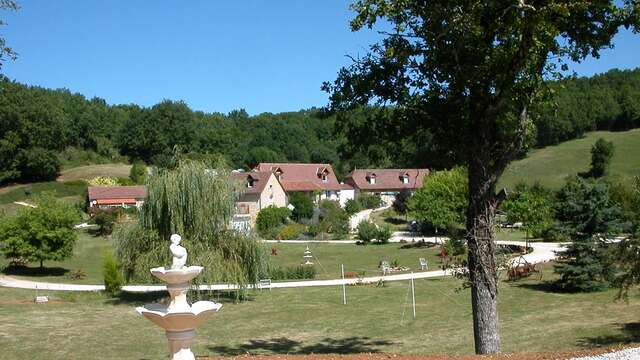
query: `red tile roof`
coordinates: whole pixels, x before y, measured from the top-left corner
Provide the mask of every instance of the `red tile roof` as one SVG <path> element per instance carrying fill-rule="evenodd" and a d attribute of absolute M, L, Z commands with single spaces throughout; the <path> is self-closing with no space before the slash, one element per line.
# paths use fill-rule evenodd
<path fill-rule="evenodd" d="M 146 190 L 145 186 L 139 185 L 141 186 L 92 186 L 88 187 L 88 196 L 90 201 L 97 200 L 120 199 L 144 199 L 146 196 Z"/>
<path fill-rule="evenodd" d="M 336 177 L 334 172 L 330 164 L 310 163 L 260 163 L 255 167 L 254 171 L 267 171 L 272 172 L 281 171 L 279 180 L 286 192 L 303 191 L 308 191 L 339 190 L 342 188 Z M 322 181 L 322 173 L 326 173 L 327 182 Z"/>
<path fill-rule="evenodd" d="M 243 189 L 245 194 L 260 194 L 264 189 L 272 173 L 268 171 L 254 171 L 252 172 L 236 172 L 232 173 L 233 178 L 237 179 L 237 180 L 242 182 Z M 253 179 L 253 187 L 247 187 L 248 180 Z"/>
<path fill-rule="evenodd" d="M 429 169 L 357 169 L 348 175 L 345 181 L 346 182 L 361 190 L 380 190 L 399 191 L 405 188 L 412 190 L 422 187 L 424 177 L 429 174 Z M 404 184 L 401 177 L 408 176 L 408 183 Z M 375 177 L 375 184 L 371 184 L 368 180 L 371 177 Z"/>

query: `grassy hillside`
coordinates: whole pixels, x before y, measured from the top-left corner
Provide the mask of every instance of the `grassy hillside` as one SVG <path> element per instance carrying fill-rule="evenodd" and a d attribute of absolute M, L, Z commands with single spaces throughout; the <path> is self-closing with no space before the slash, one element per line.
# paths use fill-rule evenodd
<path fill-rule="evenodd" d="M 128 178 L 131 165 L 119 163 L 115 164 L 105 164 L 81 166 L 68 169 L 62 171 L 57 181 L 13 185 L 0 188 L 0 210 L 4 210 L 8 215 L 14 213 L 17 205 L 11 204 L 15 201 L 24 201 L 28 202 L 33 195 L 46 191 L 50 191 L 55 192 L 57 196 L 69 201 L 70 202 L 77 202 L 81 200 L 85 193 L 87 186 L 86 181 L 99 176 L 118 178 Z M 26 190 L 30 191 L 30 194 L 25 193 Z"/>
<path fill-rule="evenodd" d="M 117 164 L 104 164 L 80 166 L 63 170 L 60 175 L 57 181 L 89 180 L 99 176 L 105 177 L 122 178 L 128 178 L 131 167 L 131 165 L 119 163 Z"/>
<path fill-rule="evenodd" d="M 525 182 L 531 184 L 537 181 L 546 186 L 557 189 L 563 185 L 566 176 L 588 171 L 591 157 L 590 150 L 597 139 L 601 137 L 614 143 L 615 151 L 610 168 L 610 178 L 621 179 L 627 179 L 640 174 L 640 129 L 621 132 L 614 132 L 600 131 L 588 133 L 584 138 L 568 141 L 557 145 L 531 151 L 527 158 L 513 162 L 506 170 L 499 183 L 499 187 L 513 188 L 519 182 Z"/>

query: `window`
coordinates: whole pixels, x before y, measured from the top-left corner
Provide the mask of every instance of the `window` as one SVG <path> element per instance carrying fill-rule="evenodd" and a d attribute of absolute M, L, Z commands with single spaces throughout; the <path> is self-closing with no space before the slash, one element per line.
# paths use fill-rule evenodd
<path fill-rule="evenodd" d="M 369 183 L 371 184 L 375 184 L 376 182 L 376 178 L 374 177 L 369 177 Z"/>
<path fill-rule="evenodd" d="M 402 183 L 404 184 L 408 184 L 409 183 L 409 179 L 408 175 L 403 175 L 401 179 L 402 179 Z"/>
<path fill-rule="evenodd" d="M 326 183 L 327 181 L 328 183 L 328 178 L 326 174 L 322 174 L 322 182 Z"/>

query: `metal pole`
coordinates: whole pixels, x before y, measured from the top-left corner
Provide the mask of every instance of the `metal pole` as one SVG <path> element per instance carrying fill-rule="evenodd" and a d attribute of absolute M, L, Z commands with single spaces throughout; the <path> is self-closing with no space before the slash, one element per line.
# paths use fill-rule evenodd
<path fill-rule="evenodd" d="M 343 289 L 343 305 L 345 305 L 347 304 L 346 295 L 346 285 L 344 281 L 344 266 L 345 265 L 341 264 L 341 272 L 343 283 L 342 285 Z"/>
<path fill-rule="evenodd" d="M 416 309 L 415 294 L 414 277 L 412 271 L 411 284 L 412 295 L 413 311 L 413 317 L 415 320 L 416 316 Z"/>

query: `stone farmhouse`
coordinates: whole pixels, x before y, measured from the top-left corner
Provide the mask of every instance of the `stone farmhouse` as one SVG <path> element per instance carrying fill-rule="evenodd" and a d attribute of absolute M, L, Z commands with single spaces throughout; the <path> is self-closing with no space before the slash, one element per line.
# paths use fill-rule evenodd
<path fill-rule="evenodd" d="M 422 187 L 425 176 L 429 175 L 429 169 L 356 169 L 349 174 L 345 179 L 345 183 L 350 185 L 354 188 L 356 197 L 361 193 L 367 193 L 379 195 L 386 204 L 391 204 L 399 192 L 403 189 L 407 189 L 413 192 Z"/>
<path fill-rule="evenodd" d="M 243 193 L 236 203 L 236 215 L 234 221 L 238 222 L 247 221 L 253 226 L 256 220 L 258 212 L 262 209 L 270 206 L 283 207 L 287 206 L 287 196 L 281 184 L 276 177 L 274 173 L 266 171 L 255 171 L 253 172 L 233 172 L 232 177 L 241 183 L 243 189 Z"/>
<path fill-rule="evenodd" d="M 330 164 L 314 163 L 259 163 L 254 169 L 254 171 L 263 172 L 269 172 L 273 173 L 282 185 L 283 189 L 288 195 L 295 192 L 303 192 L 317 200 L 322 200 L 326 199 L 338 201 L 343 205 L 350 199 L 353 199 L 355 194 L 352 186 L 338 182 L 332 167 Z"/>

